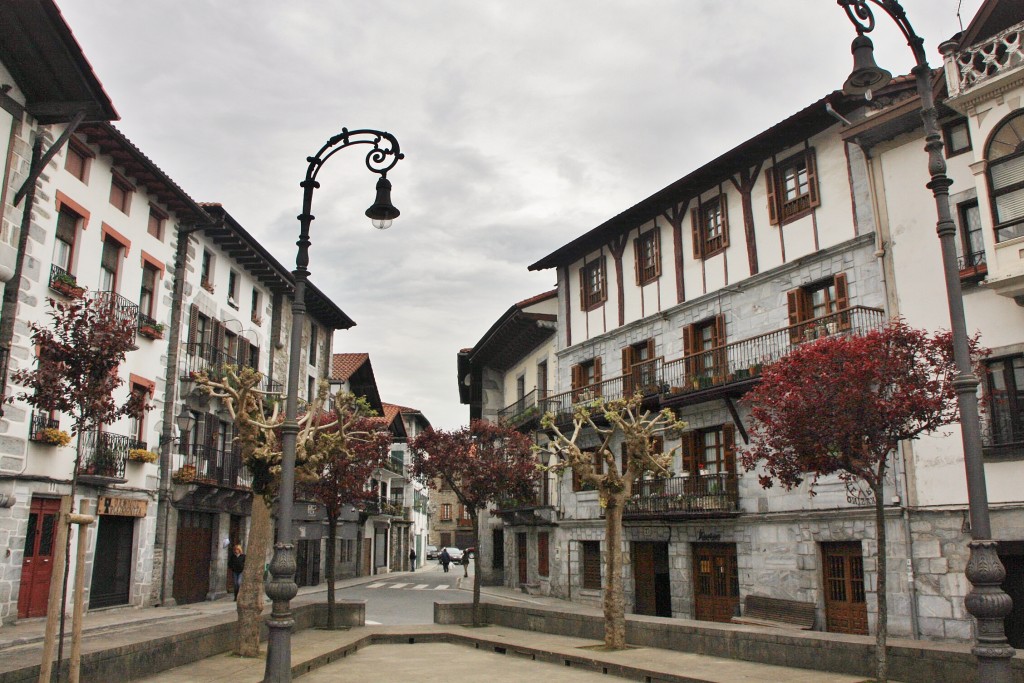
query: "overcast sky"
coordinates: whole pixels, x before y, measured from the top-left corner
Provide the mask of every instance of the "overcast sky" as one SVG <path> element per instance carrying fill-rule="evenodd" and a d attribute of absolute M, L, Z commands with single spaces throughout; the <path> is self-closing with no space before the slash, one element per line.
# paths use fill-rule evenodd
<path fill-rule="evenodd" d="M 420 409 L 436 428 L 454 428 L 468 422 L 468 407 L 458 403 L 456 351 L 473 345 L 510 305 L 554 287 L 555 272 L 528 273 L 527 265 L 842 85 L 850 70 L 853 28 L 834 0 L 251 0 L 56 0 L 119 113 L 121 131 L 197 201 L 219 202 L 289 269 L 293 267 L 306 158 L 343 127 L 384 129 L 396 135 L 406 156 L 390 174 L 394 202 L 403 214 L 389 231 L 375 231 L 362 213 L 373 201 L 375 177 L 366 170 L 359 147 L 341 152 L 324 167 L 313 204 L 311 279 L 358 324 L 335 337 L 335 352 L 369 352 L 383 400 Z M 958 7 L 966 26 L 982 0 L 903 0 L 908 17 L 925 40 L 931 66 L 941 64 L 936 45 L 960 30 Z M 881 15 L 873 36 L 878 63 L 896 74 L 910 71 L 913 59 L 894 22 Z"/>

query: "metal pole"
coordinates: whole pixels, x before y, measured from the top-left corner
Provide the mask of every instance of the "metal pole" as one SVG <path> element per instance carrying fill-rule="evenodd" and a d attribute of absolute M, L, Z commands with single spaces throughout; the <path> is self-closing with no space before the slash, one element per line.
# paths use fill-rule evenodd
<path fill-rule="evenodd" d="M 314 217 L 311 212 L 313 190 L 320 186 L 316 177 L 323 164 L 334 154 L 347 147 L 359 144 L 372 146 L 366 157 L 367 168 L 382 177 L 403 157 L 396 139 L 388 133 L 371 130 L 350 131 L 343 129 L 342 133 L 330 138 L 315 156 L 308 157 L 307 177 L 299 184 L 303 189 L 303 208 L 299 217 L 300 231 L 294 276 L 295 286 L 292 313 L 289 366 L 284 419 L 281 428 L 282 457 L 280 490 L 278 495 L 277 540 L 269 569 L 271 577 L 266 586 L 266 594 L 272 601 L 272 611 L 268 622 L 268 646 L 264 683 L 287 683 L 291 681 L 291 633 L 294 623 L 290 609 L 290 601 L 297 595 L 295 550 L 292 540 L 292 514 L 294 499 L 295 459 L 298 430 L 297 405 L 302 348 L 302 336 L 306 319 L 305 291 L 309 272 L 309 230 Z M 381 141 L 387 141 L 390 147 L 380 147 Z"/>
<path fill-rule="evenodd" d="M 958 397 L 972 538 L 965 576 L 973 586 L 965 598 L 966 609 L 977 621 L 976 641 L 972 651 L 977 660 L 979 683 L 1012 683 L 1011 659 L 1015 653 L 1005 637 L 1004 618 L 1012 611 L 1012 599 L 1000 588 L 1006 572 L 999 559 L 996 540 L 992 540 L 982 448 L 977 392 L 979 381 L 973 372 L 955 244 L 956 227 L 949 208 L 949 191 L 952 181 L 946 174 L 946 166 L 932 90 L 931 69 L 928 65 L 921 36 L 917 36 L 898 0 L 869 0 L 892 18 L 906 38 L 915 58 L 914 76 L 921 104 L 930 179 L 926 186 L 933 192 L 937 217 L 937 233 L 940 243 L 957 376 L 953 382 Z M 874 20 L 867 0 L 838 0 L 861 35 L 874 29 Z"/>

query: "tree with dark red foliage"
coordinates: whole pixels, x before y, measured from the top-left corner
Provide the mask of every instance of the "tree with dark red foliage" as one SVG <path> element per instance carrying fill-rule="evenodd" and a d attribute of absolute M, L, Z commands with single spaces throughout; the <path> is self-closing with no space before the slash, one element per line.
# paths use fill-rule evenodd
<path fill-rule="evenodd" d="M 71 477 L 71 498 L 73 507 L 82 463 L 83 434 L 126 416 L 138 416 L 150 408 L 143 393 L 131 392 L 121 403 L 114 399 L 114 392 L 126 382 L 117 372 L 129 351 L 134 350 L 135 334 L 137 322 L 135 316 L 120 315 L 109 299 L 86 295 L 68 302 L 50 300 L 50 325 L 30 323 L 31 339 L 38 352 L 36 367 L 13 373 L 12 380 L 27 390 L 13 397 L 41 411 L 58 411 L 72 416 L 71 432 L 76 438 L 75 457 Z M 68 533 L 64 566 L 62 602 L 66 601 L 71 537 Z M 63 645 L 64 613 L 62 609 L 59 644 Z"/>
<path fill-rule="evenodd" d="M 471 426 L 452 431 L 427 429 L 409 444 L 413 455 L 413 474 L 428 482 L 441 482 L 451 488 L 471 519 L 475 551 L 473 558 L 475 571 L 473 593 L 473 626 L 479 626 L 480 572 L 479 514 L 493 504 L 514 501 L 532 501 L 536 495 L 536 487 L 540 474 L 530 438 L 515 430 L 478 419 Z"/>
<path fill-rule="evenodd" d="M 856 336 L 837 335 L 806 344 L 764 370 L 761 383 L 744 398 L 751 407 L 751 446 L 741 453 L 743 466 L 748 470 L 759 469 L 759 483 L 769 489 L 776 480 L 790 490 L 810 477 L 810 493 L 821 476 L 836 475 L 845 482 L 863 482 L 870 489 L 874 501 L 877 544 L 877 581 L 876 676 L 879 681 L 887 680 L 886 543 L 883 488 L 890 455 L 895 453 L 900 441 L 913 439 L 959 420 L 954 380 L 956 373 L 950 332 L 930 334 L 895 318 L 883 329 Z M 976 361 L 983 355 L 976 338 L 971 341 L 972 355 Z"/>
<path fill-rule="evenodd" d="M 335 557 L 338 522 L 342 511 L 349 506 L 359 507 L 375 498 L 377 493 L 368 486 L 370 478 L 375 470 L 385 465 L 388 461 L 392 436 L 380 422 L 373 419 L 375 413 L 364 398 L 340 392 L 335 397 L 333 410 L 321 412 L 317 419 L 323 427 L 314 432 L 305 447 L 316 464 L 311 479 L 300 486 L 301 492 L 324 505 L 328 524 L 328 536 L 326 560 L 326 576 L 328 587 L 328 629 L 335 629 Z"/>

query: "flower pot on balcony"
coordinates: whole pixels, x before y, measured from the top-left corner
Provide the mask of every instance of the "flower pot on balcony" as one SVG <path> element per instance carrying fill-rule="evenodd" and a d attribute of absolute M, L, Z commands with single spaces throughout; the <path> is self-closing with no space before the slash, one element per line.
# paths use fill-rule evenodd
<path fill-rule="evenodd" d="M 32 440 L 40 444 L 56 446 L 65 446 L 69 444 L 71 440 L 70 435 L 65 431 L 55 428 L 44 428 L 36 431 L 32 436 Z"/>
<path fill-rule="evenodd" d="M 159 324 L 141 324 L 138 330 L 139 334 L 148 338 L 156 340 L 163 338 L 163 333 L 164 325 L 157 323 Z"/>
<path fill-rule="evenodd" d="M 78 285 L 76 281 L 72 278 L 59 276 L 50 283 L 50 288 L 58 293 L 71 298 L 77 298 L 82 296 L 85 292 L 85 288 Z"/>
<path fill-rule="evenodd" d="M 172 474 L 172 480 L 176 483 L 182 484 L 191 482 L 196 479 L 196 468 L 191 465 L 184 465 L 173 473 Z"/>
<path fill-rule="evenodd" d="M 132 449 L 128 451 L 127 458 L 129 462 L 144 463 L 155 463 L 158 459 L 158 454 L 152 451 L 145 449 Z"/>

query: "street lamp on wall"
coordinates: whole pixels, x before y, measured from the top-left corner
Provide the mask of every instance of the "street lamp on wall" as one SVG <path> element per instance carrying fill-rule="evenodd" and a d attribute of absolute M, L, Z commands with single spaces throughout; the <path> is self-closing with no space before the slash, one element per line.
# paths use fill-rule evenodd
<path fill-rule="evenodd" d="M 272 611 L 267 623 L 269 631 L 264 683 L 281 683 L 291 681 L 291 632 L 294 622 L 290 610 L 290 601 L 297 594 L 295 549 L 292 540 L 292 511 L 294 499 L 295 457 L 298 431 L 297 414 L 300 367 L 303 348 L 302 336 L 306 317 L 305 290 L 309 272 L 309 230 L 314 217 L 311 211 L 313 190 L 320 186 L 317 176 L 324 163 L 340 150 L 357 145 L 371 146 L 364 159 L 367 169 L 379 175 L 374 203 L 364 212 L 377 229 L 387 229 L 400 213 L 390 201 L 391 184 L 386 175 L 404 156 L 395 137 L 389 133 L 370 129 L 345 130 L 330 138 L 314 156 L 307 157 L 308 166 L 305 178 L 300 184 L 303 189 L 303 201 L 295 269 L 293 275 L 295 280 L 288 377 L 285 406 L 285 417 L 281 427 L 282 460 L 277 523 L 277 539 L 269 569 L 271 577 L 266 586 L 266 593 L 272 601 Z"/>
<path fill-rule="evenodd" d="M 845 94 L 870 96 L 871 90 L 881 88 L 891 80 L 891 74 L 875 64 L 870 40 L 866 36 L 875 26 L 871 4 L 879 7 L 893 19 L 904 35 L 915 57 L 914 75 L 921 104 L 930 179 L 926 186 L 932 190 L 936 206 L 938 235 L 940 242 L 957 374 L 953 382 L 957 392 L 961 424 L 972 540 L 969 544 L 970 555 L 964 574 L 973 586 L 965 598 L 965 606 L 977 622 L 976 639 L 972 652 L 977 658 L 978 680 L 987 683 L 1011 683 L 1011 659 L 1015 653 L 1005 637 L 1004 619 L 1012 610 L 1012 599 L 1000 588 L 1006 572 L 998 557 L 997 544 L 992 538 L 982 448 L 977 391 L 980 382 L 973 372 L 957 260 L 955 238 L 956 228 L 949 209 L 949 188 L 952 182 L 948 177 L 932 90 L 932 72 L 925 55 L 922 38 L 916 34 L 898 0 L 837 0 L 853 24 L 858 34 L 853 43 L 854 70 L 844 85 Z"/>

